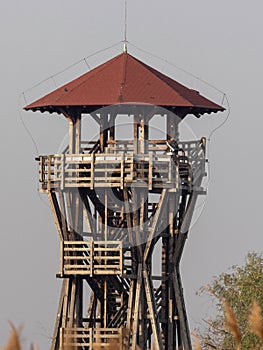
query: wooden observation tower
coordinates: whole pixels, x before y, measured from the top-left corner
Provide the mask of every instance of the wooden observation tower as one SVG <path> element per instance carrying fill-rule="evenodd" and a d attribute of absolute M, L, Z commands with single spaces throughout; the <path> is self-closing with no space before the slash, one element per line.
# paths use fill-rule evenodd
<path fill-rule="evenodd" d="M 55 154 L 39 157 L 41 191 L 47 193 L 60 241 L 60 268 L 57 276 L 63 281 L 51 350 L 86 350 L 114 348 L 128 350 L 155 348 L 159 350 L 192 349 L 179 268 L 180 261 L 198 196 L 204 193 L 202 182 L 205 175 L 205 139 L 185 142 L 180 141 L 179 132 L 180 122 L 189 114 L 198 117 L 206 113 L 214 113 L 225 109 L 207 99 L 196 91 L 189 89 L 135 58 L 125 51 L 116 57 L 31 104 L 24 108 L 28 110 L 62 114 L 69 122 L 68 145 L 62 154 Z M 96 141 L 82 139 L 84 115 L 98 124 L 99 132 Z M 117 122 L 125 117 L 129 116 L 133 137 L 129 139 L 116 139 Z M 150 122 L 156 116 L 163 116 L 163 139 L 150 139 Z M 160 266 L 158 274 L 153 273 L 156 265 Z"/>

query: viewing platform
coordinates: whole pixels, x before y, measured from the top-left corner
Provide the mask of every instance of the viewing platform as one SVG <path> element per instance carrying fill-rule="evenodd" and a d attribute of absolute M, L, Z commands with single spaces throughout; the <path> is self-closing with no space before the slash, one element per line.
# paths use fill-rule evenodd
<path fill-rule="evenodd" d="M 205 175 L 205 147 L 203 139 L 198 141 L 180 142 L 178 145 L 178 150 L 177 155 L 170 151 L 164 140 L 157 140 L 147 141 L 144 154 L 138 154 L 134 153 L 134 146 L 132 141 L 117 141 L 109 142 L 109 146 L 105 149 L 104 153 L 96 153 L 96 143 L 81 142 L 81 153 L 77 154 L 69 154 L 67 148 L 63 154 L 57 154 L 39 157 L 41 190 L 44 191 L 71 188 L 88 188 L 92 190 L 99 187 L 103 188 L 118 187 L 122 189 L 130 186 L 137 187 L 147 187 L 149 191 L 156 191 L 167 188 L 192 190 L 198 177 Z"/>

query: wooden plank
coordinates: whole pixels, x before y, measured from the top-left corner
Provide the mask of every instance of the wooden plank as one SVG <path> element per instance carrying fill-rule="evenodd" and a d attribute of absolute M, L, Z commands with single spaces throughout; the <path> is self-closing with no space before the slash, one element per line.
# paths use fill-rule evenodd
<path fill-rule="evenodd" d="M 74 146 L 74 135 L 75 137 L 74 128 L 74 124 L 72 118 L 69 117 L 68 119 L 69 123 L 69 154 L 73 154 L 75 153 Z"/>
<path fill-rule="evenodd" d="M 179 265 L 181 258 L 185 242 L 190 226 L 190 225 L 194 210 L 198 195 L 196 193 L 192 193 L 188 202 L 187 208 L 186 208 L 179 232 L 178 234 L 177 243 L 174 253 L 174 260 L 176 265 Z"/>
<path fill-rule="evenodd" d="M 121 167 L 120 171 L 121 171 L 120 177 L 121 179 L 121 186 L 120 186 L 122 190 L 124 187 L 124 167 L 125 169 L 124 160 L 124 155 L 122 155 L 121 163 Z"/>
<path fill-rule="evenodd" d="M 68 304 L 70 289 L 70 284 L 71 286 L 69 279 L 64 279 L 62 289 L 61 296 L 63 296 L 63 301 L 62 318 L 61 327 L 66 327 L 68 319 Z"/>
<path fill-rule="evenodd" d="M 64 256 L 64 261 L 69 261 L 74 260 L 78 261 L 76 260 L 81 260 L 86 263 L 90 262 L 91 259 L 90 256 L 85 257 L 87 256 Z"/>
<path fill-rule="evenodd" d="M 148 182 L 148 187 L 151 192 L 153 185 L 153 157 L 151 153 L 149 156 L 149 167 Z"/>
<path fill-rule="evenodd" d="M 158 316 L 155 298 L 154 297 L 153 286 L 149 276 L 146 270 L 143 270 L 143 277 L 145 289 L 147 303 L 149 311 L 151 324 L 154 338 L 155 342 L 155 349 L 158 350 L 163 350 L 163 347 L 161 335 L 160 324 L 159 326 Z"/>
<path fill-rule="evenodd" d="M 133 215 L 132 232 L 133 236 L 135 232 L 135 243 L 136 247 L 135 248 L 137 252 L 138 256 L 138 261 L 142 261 L 143 252 L 139 226 L 140 224 L 140 220 L 138 210 L 139 208 L 140 194 L 139 190 L 138 192 L 134 187 L 131 189 L 132 195 L 132 207 Z"/>
<path fill-rule="evenodd" d="M 91 159 L 91 182 L 90 187 L 93 191 L 94 187 L 94 154 L 93 152 Z"/>
<path fill-rule="evenodd" d="M 64 329 L 62 328 L 60 328 L 59 337 L 59 345 L 57 346 L 56 347 L 56 349 L 59 349 L 64 350 L 64 335 L 63 333 Z M 55 347 L 52 346 L 51 345 L 51 350 L 55 350 L 55 348 Z"/>
<path fill-rule="evenodd" d="M 65 154 L 62 154 L 61 159 L 61 173 L 60 188 L 62 190 L 64 190 L 65 184 Z"/>
<path fill-rule="evenodd" d="M 79 245 L 84 247 L 85 246 L 89 247 L 90 246 L 92 241 L 83 241 L 69 240 L 65 240 L 64 243 L 66 245 Z"/>
<path fill-rule="evenodd" d="M 81 149 L 81 114 L 77 112 L 79 114 L 76 117 L 74 125 L 75 131 L 75 153 L 79 154 Z"/>
<path fill-rule="evenodd" d="M 48 189 L 50 192 L 51 178 L 51 156 L 48 156 L 47 167 L 47 181 Z"/>
<path fill-rule="evenodd" d="M 79 189 L 80 196 L 84 205 L 83 212 L 84 210 L 84 216 L 87 223 L 87 225 L 90 230 L 92 234 L 93 236 L 95 232 L 95 222 L 92 215 L 91 210 L 91 209 L 88 198 L 85 191 L 81 189 Z"/>
<path fill-rule="evenodd" d="M 141 297 L 142 285 L 142 264 L 138 264 L 137 278 L 136 283 L 136 289 L 135 296 L 134 309 L 132 327 L 132 337 L 131 350 L 136 350 L 137 346 L 137 334 L 139 319 L 139 307 L 140 303 L 139 301 Z"/>
<path fill-rule="evenodd" d="M 161 196 L 155 215 L 154 214 L 152 225 L 151 223 L 150 233 L 145 247 L 143 260 L 146 261 L 148 260 L 151 248 L 152 248 L 153 240 L 154 236 L 155 238 L 156 231 L 158 227 L 159 222 L 161 215 L 162 210 L 164 210 L 165 209 L 167 200 L 169 195 L 166 189 L 163 189 Z"/>
<path fill-rule="evenodd" d="M 64 252 L 90 252 L 91 248 L 79 248 L 73 247 L 69 248 L 65 247 L 64 250 Z"/>
<path fill-rule="evenodd" d="M 130 283 L 129 297 L 128 299 L 127 316 L 127 320 L 126 327 L 129 333 L 129 337 L 131 333 L 132 318 L 133 316 L 133 305 L 135 294 L 135 283 L 136 283 L 135 279 L 132 279 Z"/>
<path fill-rule="evenodd" d="M 61 215 L 59 207 L 56 196 L 56 194 L 51 191 L 48 192 L 48 197 L 51 208 L 52 213 L 55 224 L 59 237 L 61 241 L 63 240 L 63 236 L 61 220 Z"/>
<path fill-rule="evenodd" d="M 68 227 L 69 235 L 72 235 L 73 229 L 73 221 L 71 208 L 72 204 L 70 193 L 68 191 L 66 192 L 65 193 L 65 201 L 67 212 L 67 217 Z"/>
<path fill-rule="evenodd" d="M 67 284 L 68 286 L 67 280 L 63 280 L 62 288 L 61 290 L 58 308 L 53 334 L 51 346 L 50 350 L 58 350 L 61 344 L 62 344 L 61 337 L 62 336 L 61 331 L 61 327 L 63 323 L 63 311 L 64 299 L 67 292 Z"/>
<path fill-rule="evenodd" d="M 62 190 L 58 191 L 59 203 L 61 215 L 62 231 L 63 239 L 66 240 L 70 237 L 68 235 L 67 220 L 65 206 L 64 195 L 62 191 L 60 191 Z"/>
<path fill-rule="evenodd" d="M 187 317 L 186 310 L 184 302 L 183 293 L 179 271 L 175 269 L 173 275 L 172 273 L 172 278 L 176 303 L 176 307 L 178 312 L 179 317 L 180 327 L 179 329 L 184 348 L 188 350 L 192 350 L 190 331 L 189 329 Z"/>
<path fill-rule="evenodd" d="M 62 277 L 63 276 L 64 270 L 64 247 L 63 240 L 60 240 L 60 268 L 59 273 Z"/>
<path fill-rule="evenodd" d="M 75 320 L 74 316 L 75 312 L 76 299 L 77 295 L 76 294 L 76 276 L 74 276 L 73 278 L 72 276 L 70 283 L 71 281 L 71 286 L 69 302 L 68 320 L 67 324 L 69 327 L 73 327 L 75 324 Z"/>

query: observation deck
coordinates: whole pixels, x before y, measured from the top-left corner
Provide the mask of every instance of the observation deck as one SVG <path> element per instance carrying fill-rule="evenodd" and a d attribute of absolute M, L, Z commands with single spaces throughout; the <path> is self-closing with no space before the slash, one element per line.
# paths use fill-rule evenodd
<path fill-rule="evenodd" d="M 98 142 L 81 142 L 81 153 L 77 154 L 69 154 L 67 149 L 61 154 L 56 154 L 38 157 L 40 167 L 40 177 L 41 189 L 44 193 L 50 190 L 61 190 L 73 188 L 88 188 L 92 190 L 99 187 L 103 188 L 116 187 L 123 189 L 131 186 L 136 187 L 146 187 L 149 191 L 158 193 L 163 189 L 177 189 L 191 191 L 200 189 L 195 186 L 199 179 L 205 175 L 205 138 L 200 139 L 202 140 L 183 142 L 178 143 L 178 150 L 177 154 L 170 152 L 166 143 L 162 140 L 153 140 L 147 141 L 144 154 L 138 154 L 134 153 L 133 141 L 109 141 L 104 153 L 96 153 Z"/>

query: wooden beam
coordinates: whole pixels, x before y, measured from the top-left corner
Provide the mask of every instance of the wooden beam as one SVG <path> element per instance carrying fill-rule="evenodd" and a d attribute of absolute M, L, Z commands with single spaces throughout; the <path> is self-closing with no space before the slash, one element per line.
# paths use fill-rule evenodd
<path fill-rule="evenodd" d="M 68 226 L 69 234 L 72 239 L 74 239 L 74 226 L 72 212 L 72 193 L 68 192 L 65 192 L 65 201 L 66 205 Z"/>
<path fill-rule="evenodd" d="M 190 226 L 192 217 L 193 215 L 198 195 L 196 192 L 192 193 L 188 201 L 187 207 L 184 213 L 184 216 L 179 231 L 175 249 L 174 254 L 174 260 L 176 265 L 178 266 L 180 262 L 183 250 Z"/>
<path fill-rule="evenodd" d="M 95 224 L 94 220 L 92 216 L 91 210 L 89 202 L 85 189 L 80 188 L 79 190 L 80 196 L 84 205 L 84 216 L 86 220 L 87 221 L 91 231 L 91 232 L 94 237 L 95 229 Z"/>
<path fill-rule="evenodd" d="M 62 233 L 64 241 L 69 239 L 67 223 L 67 218 L 66 214 L 65 205 L 64 195 L 62 191 L 60 190 L 59 189 L 58 193 L 60 208 L 61 215 L 62 229 Z"/>
<path fill-rule="evenodd" d="M 57 230 L 60 240 L 63 240 L 63 234 L 62 225 L 60 208 L 59 207 L 55 192 L 51 191 L 49 191 L 48 194 L 48 198 L 50 203 L 51 209 Z"/>
<path fill-rule="evenodd" d="M 81 114 L 80 114 L 78 115 L 77 116 L 74 124 L 75 132 L 75 152 L 76 154 L 80 154 L 81 152 Z"/>
<path fill-rule="evenodd" d="M 131 333 L 132 321 L 133 323 L 132 318 L 134 314 L 133 309 L 135 294 L 135 290 L 136 282 L 133 278 L 130 283 L 130 288 L 128 301 L 127 316 L 127 320 L 126 327 L 129 333 L 130 336 L 132 332 Z"/>
<path fill-rule="evenodd" d="M 138 262 L 142 262 L 143 255 L 142 246 L 141 236 L 140 227 L 140 219 L 139 215 L 140 201 L 140 189 L 132 188 L 131 193 L 132 191 L 132 205 L 133 217 L 132 234 L 135 235 L 135 241 L 137 253 Z"/>
<path fill-rule="evenodd" d="M 146 261 L 149 259 L 149 255 L 152 248 L 153 242 L 153 238 L 155 237 L 158 226 L 160 224 L 161 214 L 164 209 L 165 211 L 166 203 L 167 201 L 169 196 L 167 190 L 163 188 L 160 200 L 158 204 L 158 207 L 155 214 L 154 213 L 153 221 L 151 225 L 150 232 L 146 245 L 144 252 L 144 255 L 143 260 Z"/>
<path fill-rule="evenodd" d="M 177 309 L 179 318 L 180 328 L 179 327 L 181 337 L 183 344 L 183 349 L 192 350 L 191 340 L 186 311 L 184 300 L 183 291 L 181 281 L 180 274 L 178 269 L 175 269 L 172 278 Z"/>
<path fill-rule="evenodd" d="M 90 114 L 95 121 L 100 125 L 101 121 L 101 118 L 99 114 L 91 113 Z"/>
<path fill-rule="evenodd" d="M 147 271 L 144 268 L 143 273 L 143 277 L 145 289 L 147 303 L 150 316 L 150 320 L 154 338 L 155 342 L 155 349 L 158 350 L 163 350 L 162 340 L 161 336 L 160 323 L 159 325 L 157 310 L 156 303 L 153 291 L 153 286 Z"/>
<path fill-rule="evenodd" d="M 74 325 L 74 317 L 76 294 L 76 277 L 72 276 L 73 277 L 70 277 L 71 290 L 70 291 L 68 309 L 68 314 L 67 327 L 73 327 Z"/>
<path fill-rule="evenodd" d="M 136 283 L 136 288 L 134 305 L 134 309 L 132 327 L 132 337 L 131 350 L 136 350 L 137 348 L 137 336 L 139 320 L 139 308 L 141 295 L 142 287 L 142 264 L 138 264 L 137 278 Z"/>
<path fill-rule="evenodd" d="M 71 289 L 71 283 L 69 279 L 64 279 L 63 282 L 63 284 L 65 284 L 63 293 L 64 293 L 63 305 L 62 316 L 62 325 L 61 323 L 62 328 L 65 328 L 67 326 L 68 316 L 68 305 L 69 297 Z"/>
<path fill-rule="evenodd" d="M 64 319 L 63 317 L 64 313 L 64 308 L 65 298 L 68 292 L 68 280 L 64 278 L 61 291 L 60 296 L 57 314 L 54 329 L 51 346 L 50 350 L 60 350 L 61 348 L 61 344 L 59 344 L 59 339 L 60 329 L 63 325 Z"/>

